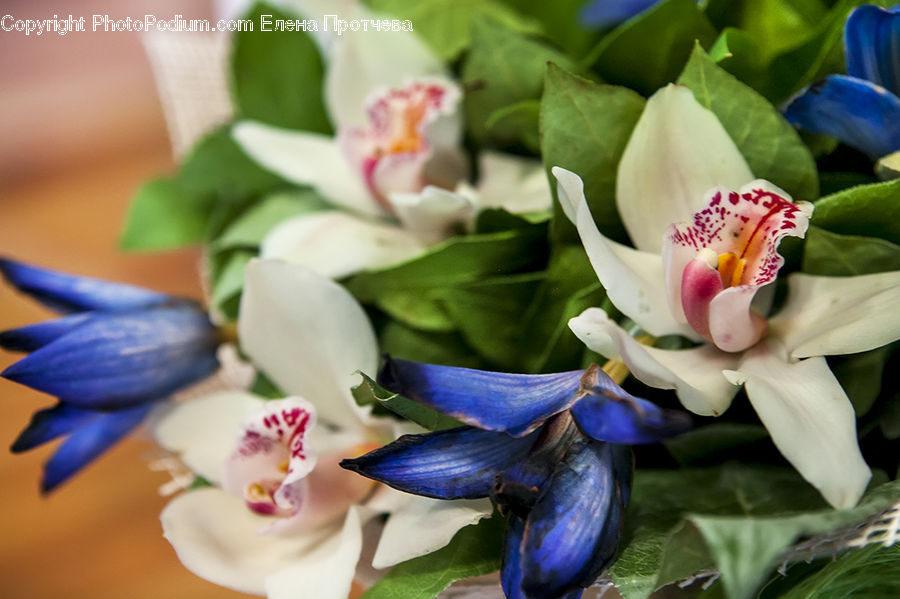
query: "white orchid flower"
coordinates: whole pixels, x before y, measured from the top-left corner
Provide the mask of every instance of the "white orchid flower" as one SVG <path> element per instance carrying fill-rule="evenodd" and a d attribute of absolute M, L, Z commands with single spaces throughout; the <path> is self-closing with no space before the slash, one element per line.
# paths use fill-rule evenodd
<path fill-rule="evenodd" d="M 316 188 L 336 209 L 297 217 L 278 225 L 262 242 L 261 255 L 303 265 L 325 276 L 339 278 L 364 269 L 385 267 L 416 256 L 433 244 L 471 225 L 479 209 L 499 206 L 516 213 L 550 209 L 552 199 L 540 162 L 494 152 L 482 152 L 479 162 L 480 180 L 474 188 L 467 183 L 468 160 L 462 150 L 461 88 L 449 78 L 448 70 L 412 32 L 347 31 L 331 43 L 325 83 L 325 101 L 337 132 L 335 136 L 279 128 L 248 120 L 234 125 L 233 136 L 246 153 L 260 165 L 290 181 Z"/>
<path fill-rule="evenodd" d="M 804 235 L 813 206 L 795 202 L 783 191 L 765 181 L 756 180 L 735 145 L 714 115 L 696 102 L 690 89 L 669 85 L 650 98 L 623 155 L 618 171 L 617 198 L 620 214 L 637 249 L 615 243 L 598 232 L 584 196 L 582 180 L 559 166 L 553 169 L 565 214 L 576 226 L 593 267 L 614 306 L 652 336 L 681 335 L 704 344 L 687 350 L 666 350 L 642 345 L 595 307 L 570 320 L 570 328 L 587 346 L 608 358 L 623 360 L 637 379 L 655 388 L 674 389 L 685 407 L 700 415 L 719 415 L 726 410 L 743 383 L 749 399 L 779 450 L 831 505 L 841 509 L 855 505 L 872 476 L 859 451 L 853 407 L 822 356 L 863 352 L 900 338 L 900 271 L 850 277 L 823 277 L 796 273 L 790 276 L 787 303 L 771 319 L 765 316 L 772 283 L 784 260 L 775 252 L 781 237 Z"/>
<path fill-rule="evenodd" d="M 380 569 L 444 547 L 459 528 L 491 515 L 490 501 L 441 501 L 404 495 L 339 467 L 340 459 L 356 456 L 396 438 L 400 426 L 388 419 L 376 419 L 355 404 L 349 390 L 358 378 L 354 371 L 374 372 L 378 359 L 375 335 L 363 310 L 343 287 L 304 268 L 282 262 L 255 260 L 248 264 L 239 324 L 242 348 L 265 374 L 293 396 L 268 402 L 243 392 L 225 392 L 178 404 L 160 418 L 153 431 L 160 445 L 179 454 L 185 465 L 217 486 L 187 491 L 169 503 L 161 515 L 164 532 L 184 565 L 197 575 L 223 586 L 276 599 L 346 599 L 350 591 L 363 543 L 363 526 L 379 513 L 391 512 L 381 535 L 372 566 Z"/>

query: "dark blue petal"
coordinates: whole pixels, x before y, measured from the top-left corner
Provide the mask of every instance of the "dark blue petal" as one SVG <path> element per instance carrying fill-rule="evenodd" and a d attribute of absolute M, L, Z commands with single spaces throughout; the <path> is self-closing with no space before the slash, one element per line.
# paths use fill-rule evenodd
<path fill-rule="evenodd" d="M 61 403 L 51 408 L 36 412 L 28 426 L 19 436 L 12 445 L 11 451 L 17 453 L 23 452 L 50 441 L 60 436 L 68 434 L 77 429 L 86 425 L 99 417 L 104 413 L 90 410 L 84 410 Z"/>
<path fill-rule="evenodd" d="M 660 0 L 593 0 L 581 8 L 580 18 L 583 25 L 599 29 L 612 27 L 636 15 L 657 3 Z"/>
<path fill-rule="evenodd" d="M 415 435 L 405 435 L 388 445 L 358 458 L 341 461 L 341 466 L 405 492 L 440 499 L 479 498 L 490 496 L 499 472 L 525 457 L 535 440 L 535 436 L 517 438 L 501 433 L 490 432 L 468 427 L 460 427 L 439 432 Z"/>
<path fill-rule="evenodd" d="M 546 483 L 550 478 L 558 465 L 568 452 L 573 441 L 581 436 L 569 413 L 565 412 L 552 418 L 536 433 L 536 440 L 529 453 L 525 458 L 513 464 L 498 477 L 492 497 L 495 501 L 502 514 L 510 512 L 524 519 L 539 498 Z"/>
<path fill-rule="evenodd" d="M 584 439 L 574 443 L 570 452 L 558 467 L 545 492 L 527 518 L 521 552 L 522 587 L 528 597 L 557 597 L 589 585 L 611 564 L 615 557 L 622 528 L 624 497 L 614 472 L 613 446 Z"/>
<path fill-rule="evenodd" d="M 504 547 L 501 562 L 501 583 L 506 599 L 527 599 L 521 587 L 522 582 L 521 559 L 521 547 L 525 525 L 523 520 L 515 515 L 511 515 L 508 520 L 504 540 Z"/>
<path fill-rule="evenodd" d="M 785 111 L 785 116 L 792 124 L 809 131 L 833 137 L 866 153 L 874 160 L 900 149 L 900 99 L 873 83 L 852 77 L 837 75 L 831 75 L 809 87 L 804 93 L 792 101 Z"/>
<path fill-rule="evenodd" d="M 163 397 L 214 372 L 218 364 L 215 354 L 217 343 L 216 331 L 205 314 L 190 303 L 123 313 L 97 315 L 85 324 L 25 357 L 2 373 L 4 377 L 55 396 L 77 407 L 96 409 L 115 409 Z"/>
<path fill-rule="evenodd" d="M 90 312 L 83 312 L 15 329 L 0 332 L 0 348 L 10 351 L 32 352 L 66 334 L 85 323 L 95 315 Z"/>
<path fill-rule="evenodd" d="M 624 506 L 628 504 L 632 487 L 634 467 L 634 459 L 632 449 L 628 446 L 622 445 L 610 444 L 613 457 L 613 465 L 616 482 L 621 492 Z"/>
<path fill-rule="evenodd" d="M 120 411 L 101 413 L 92 421 L 75 431 L 67 440 L 62 443 L 49 461 L 45 464 L 41 487 L 42 493 L 48 493 L 104 452 L 138 425 L 152 408 L 152 403 Z"/>
<path fill-rule="evenodd" d="M 170 296 L 135 286 L 75 275 L 38 267 L 6 259 L 0 258 L 0 271 L 11 284 L 51 308 L 63 312 L 74 312 L 94 310 L 126 310 L 151 306 L 169 301 Z"/>
<path fill-rule="evenodd" d="M 691 419 L 685 412 L 661 409 L 651 402 L 631 395 L 618 386 L 600 368 L 592 368 L 588 373 L 594 375 L 591 385 L 584 388 L 582 396 L 571 408 L 571 414 L 582 431 L 594 440 L 623 444 L 653 443 L 689 430 L 691 426 Z"/>
<path fill-rule="evenodd" d="M 850 15 L 845 26 L 845 41 L 847 64 L 847 71 L 850 76 L 868 80 L 884 87 L 896 95 L 900 95 L 900 6 L 887 9 L 871 5 L 857 7 Z"/>
<path fill-rule="evenodd" d="M 536 375 L 512 374 L 418 363 L 388 358 L 379 375 L 379 383 L 386 388 L 423 404 L 472 426 L 486 430 L 501 431 L 517 436 L 529 433 L 549 417 L 568 408 L 575 399 L 583 371 Z"/>

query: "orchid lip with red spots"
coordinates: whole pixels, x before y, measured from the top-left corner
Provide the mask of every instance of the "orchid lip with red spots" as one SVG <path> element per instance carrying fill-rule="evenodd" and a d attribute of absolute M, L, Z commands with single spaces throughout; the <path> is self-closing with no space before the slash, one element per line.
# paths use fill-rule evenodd
<path fill-rule="evenodd" d="M 742 351 L 753 345 L 764 335 L 767 326 L 765 318 L 750 308 L 757 290 L 775 280 L 784 260 L 776 251 L 780 242 L 786 236 L 804 237 L 813 206 L 805 202 L 793 203 L 789 195 L 764 180 L 755 180 L 737 192 L 719 186 L 707 192 L 705 207 L 695 213 L 690 222 L 671 225 L 664 236 L 663 256 L 669 304 L 677 320 L 688 323 L 695 332 L 726 352 Z"/>
<path fill-rule="evenodd" d="M 223 482 L 223 489 L 232 494 L 243 498 L 248 508 L 259 515 L 276 516 L 288 521 L 299 512 L 305 492 L 306 477 L 315 467 L 318 456 L 308 447 L 307 436 L 316 422 L 316 412 L 314 406 L 306 400 L 298 397 L 292 397 L 282 400 L 268 402 L 264 409 L 243 423 L 238 444 L 228 461 Z M 287 523 L 276 521 L 269 529 L 278 530 Z"/>

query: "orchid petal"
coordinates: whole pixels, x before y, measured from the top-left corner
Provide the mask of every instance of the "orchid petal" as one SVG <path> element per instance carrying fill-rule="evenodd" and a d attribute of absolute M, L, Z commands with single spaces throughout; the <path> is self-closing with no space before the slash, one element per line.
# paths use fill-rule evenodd
<path fill-rule="evenodd" d="M 415 257 L 424 251 L 425 246 L 414 234 L 399 227 L 381 222 L 365 220 L 343 212 L 325 211 L 300 216 L 284 221 L 271 230 L 263 240 L 261 247 L 261 257 L 267 259 L 277 259 L 307 268 L 324 277 L 339 279 L 360 271 L 385 268 Z"/>
<path fill-rule="evenodd" d="M 583 371 L 578 371 L 550 374 L 533 375 L 493 372 L 464 368 L 425 364 L 396 359 L 388 359 L 379 374 L 379 383 L 390 390 L 475 427 L 492 431 L 502 431 L 514 436 L 522 436 L 532 431 L 549 417 L 568 408 L 575 401 Z"/>
<path fill-rule="evenodd" d="M 900 99 L 877 84 L 853 77 L 838 75 L 829 75 L 824 79 L 810 86 L 807 91 L 792 101 L 783 114 L 787 120 L 796 126 L 812 132 L 830 136 L 864 152 L 874 160 L 900 149 Z"/>
<path fill-rule="evenodd" d="M 853 10 L 847 20 L 845 27 L 845 41 L 848 75 L 873 82 L 884 87 L 896 95 L 900 95 L 900 58 L 898 58 L 898 44 L 900 44 L 900 8 L 896 7 L 889 10 L 872 5 L 864 5 Z"/>
<path fill-rule="evenodd" d="M 665 350 L 640 344 L 607 317 L 605 312 L 597 308 L 590 308 L 569 321 L 569 327 L 589 348 L 607 358 L 623 361 L 636 378 L 651 387 L 675 390 L 684 407 L 699 415 L 720 415 L 727 409 L 738 389 L 723 377 L 720 371 L 734 368 L 738 363 L 739 355 L 722 352 L 710 344 L 684 350 Z"/>
<path fill-rule="evenodd" d="M 876 348 L 900 338 L 900 318 L 896 307 L 900 304 L 900 270 L 850 277 L 826 277 L 795 273 L 788 278 L 789 287 L 788 300 L 783 310 L 769 320 L 770 335 L 779 339 L 793 358 L 856 353 Z"/>
<path fill-rule="evenodd" d="M 187 467 L 209 481 L 218 484 L 223 480 L 226 461 L 236 445 L 241 424 L 248 418 L 260 410 L 265 401 L 247 393 L 235 391 L 224 391 L 196 399 L 169 404 L 153 423 L 152 430 L 154 438 L 160 446 L 177 454 Z"/>
<path fill-rule="evenodd" d="M 205 314 L 193 302 L 97 316 L 10 366 L 2 373 L 3 377 L 55 396 L 77 407 L 113 409 L 166 397 L 178 389 L 212 374 L 218 367 L 215 349 L 218 343 L 215 330 Z"/>
<path fill-rule="evenodd" d="M 517 438 L 504 434 L 467 427 L 419 435 L 404 435 L 392 443 L 358 458 L 343 461 L 343 467 L 402 491 L 437 499 L 477 499 L 489 496 L 499 473 L 526 456 L 535 440 L 534 436 Z"/>
<path fill-rule="evenodd" d="M 10 284 L 52 309 L 63 312 L 76 312 L 96 310 L 118 311 L 144 308 L 164 303 L 170 300 L 170 296 L 139 287 L 90 277 L 79 276 L 27 264 L 0 257 L 0 271 Z"/>
<path fill-rule="evenodd" d="M 585 25 L 599 29 L 613 27 L 644 11 L 658 2 L 660 0 L 593 0 L 581 7 L 580 16 L 581 22 Z"/>
<path fill-rule="evenodd" d="M 104 413 L 91 410 L 83 410 L 63 403 L 59 403 L 53 407 L 38 411 L 33 415 L 29 424 L 20 434 L 14 442 L 11 448 L 12 453 L 24 452 L 48 442 L 56 438 L 70 433 L 90 423 L 100 417 Z"/>
<path fill-rule="evenodd" d="M 549 211 L 552 207 L 552 194 L 543 165 L 541 161 L 487 150 L 482 152 L 479 158 L 479 177 L 476 189 L 480 208 L 499 207 L 515 214 Z"/>
<path fill-rule="evenodd" d="M 368 511 L 357 507 L 348 509 L 343 525 L 336 534 L 332 535 L 300 559 L 296 560 L 268 577 L 266 581 L 266 594 L 268 599 L 346 599 L 350 594 L 352 584 L 362 547 L 362 527 L 369 515 Z"/>
<path fill-rule="evenodd" d="M 251 121 L 243 121 L 233 126 L 232 135 L 244 151 L 255 161 L 265 168 L 296 184 L 313 186 L 333 204 L 367 215 L 377 216 L 383 213 L 364 185 L 362 173 L 354 171 L 338 144 L 332 137 L 316 133 L 283 129 Z"/>
<path fill-rule="evenodd" d="M 749 307 L 758 289 L 774 281 L 784 261 L 776 251 L 784 236 L 804 237 L 813 208 L 808 202 L 793 203 L 787 193 L 764 180 L 755 180 L 736 191 L 718 185 L 705 193 L 703 207 L 692 215 L 689 221 L 671 224 L 666 231 L 662 250 L 669 304 L 678 321 L 688 321 L 694 330 L 726 351 L 741 351 L 756 342 L 765 329 L 759 317 L 749 314 Z M 714 331 L 710 319 L 715 321 Z M 737 290 L 722 289 L 741 287 Z"/>
<path fill-rule="evenodd" d="M 522 588 L 528 596 L 555 597 L 579 587 L 585 587 L 592 583 L 600 573 L 608 567 L 616 555 L 623 522 L 624 500 L 614 472 L 613 445 L 583 440 L 575 443 L 567 456 L 560 464 L 544 493 L 527 517 L 521 551 Z"/>
<path fill-rule="evenodd" d="M 49 461 L 45 463 L 41 484 L 42 493 L 50 492 L 108 449 L 139 425 L 152 407 L 152 403 L 114 412 L 100 413 L 91 421 L 75 430 L 57 449 Z"/>
<path fill-rule="evenodd" d="M 750 401 L 780 451 L 805 479 L 818 489 L 832 506 L 842 509 L 854 506 L 862 494 L 871 476 L 871 472 L 863 460 L 858 445 L 853 407 L 823 358 L 819 356 L 794 363 L 787 362 L 787 353 L 774 340 L 767 340 L 748 350 L 738 369 L 724 373 L 733 384 L 744 384 Z"/>
<path fill-rule="evenodd" d="M 420 193 L 396 193 L 390 194 L 388 201 L 397 217 L 403 225 L 404 229 L 411 232 L 424 241 L 433 243 L 450 236 L 472 222 L 475 214 L 475 207 L 471 199 L 461 194 L 432 186 L 426 186 Z"/>
<path fill-rule="evenodd" d="M 577 175 L 559 167 L 551 169 L 558 182 L 558 195 L 564 212 L 577 227 L 587 254 L 600 282 L 606 289 L 609 298 L 615 306 L 645 330 L 656 336 L 679 334 L 692 338 L 698 338 L 691 328 L 676 321 L 667 303 L 663 262 L 658 255 L 633 249 L 609 240 L 598 231 L 592 217 L 583 192 L 583 182 Z"/>
<path fill-rule="evenodd" d="M 355 371 L 374 372 L 378 361 L 377 343 L 374 332 L 363 309 L 343 287 L 302 267 L 272 260 L 251 260 L 245 268 L 245 287 L 242 295 L 239 330 L 242 347 L 258 367 L 264 372 L 285 392 L 307 398 L 314 404 L 321 420 L 346 428 L 360 427 L 360 411 L 348 390 L 355 384 L 354 375 Z"/>
<path fill-rule="evenodd" d="M 618 167 L 616 197 L 619 214 L 635 246 L 640 250 L 659 253 L 662 247 L 664 233 L 670 224 L 689 220 L 692 214 L 701 207 L 705 192 L 719 184 L 736 190 L 754 178 L 743 156 L 713 113 L 699 104 L 690 89 L 669 84 L 651 96 L 628 142 Z"/>
<path fill-rule="evenodd" d="M 356 32 L 342 36 L 335 45 L 326 75 L 325 86 L 326 105 L 337 130 L 365 125 L 367 118 L 365 107 L 366 101 L 375 90 L 382 87 L 397 87 L 412 79 L 446 75 L 446 70 L 440 61 L 413 32 L 393 31 L 389 36 L 372 30 Z"/>
<path fill-rule="evenodd" d="M 95 315 L 90 312 L 81 312 L 39 323 L 0 332 L 0 348 L 10 351 L 32 352 L 67 334 L 88 321 Z"/>
<path fill-rule="evenodd" d="M 304 499 L 307 475 L 314 469 L 318 456 L 306 438 L 307 432 L 316 425 L 316 409 L 306 400 L 295 396 L 280 400 L 265 402 L 262 408 L 241 424 L 241 432 L 237 445 L 227 462 L 222 481 L 222 489 L 235 496 L 242 496 L 251 510 L 266 515 L 289 516 L 275 521 L 282 526 L 296 516 Z"/>
<path fill-rule="evenodd" d="M 582 388 L 582 395 L 571 409 L 572 416 L 582 431 L 594 440 L 623 444 L 653 443 L 689 430 L 692 422 L 686 413 L 679 411 L 661 409 L 651 402 L 631 395 L 614 383 L 606 373 L 595 366 L 586 373 Z"/>
<path fill-rule="evenodd" d="M 418 497 L 410 497 L 408 502 L 390 515 L 381 534 L 372 564 L 373 568 L 383 568 L 433 552 L 447 545 L 459 529 L 491 516 L 493 508 L 489 499 L 445 501 Z"/>
<path fill-rule="evenodd" d="M 205 488 L 187 492 L 170 502 L 160 515 L 165 538 L 171 543 L 183 565 L 194 574 L 219 585 L 239 591 L 261 595 L 266 593 L 266 579 L 277 572 L 303 560 L 314 547 L 338 533 L 340 526 L 328 526 L 308 533 L 279 536 L 258 535 L 258 531 L 269 523 L 271 519 L 249 512 L 241 500 L 231 496 L 217 488 Z"/>

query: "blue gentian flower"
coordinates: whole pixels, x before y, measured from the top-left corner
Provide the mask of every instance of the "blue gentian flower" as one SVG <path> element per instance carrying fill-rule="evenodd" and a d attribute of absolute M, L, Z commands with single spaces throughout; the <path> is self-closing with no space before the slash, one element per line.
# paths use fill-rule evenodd
<path fill-rule="evenodd" d="M 43 492 L 51 491 L 136 427 L 157 401 L 190 384 L 208 376 L 218 368 L 216 351 L 219 340 L 217 330 L 197 303 L 129 285 L 67 274 L 0 258 L 0 271 L 13 286 L 65 315 L 54 320 L 0 332 L 0 348 L 31 353 L 6 369 L 0 376 L 57 397 L 60 402 L 54 407 L 37 412 L 11 448 L 15 452 L 25 451 L 66 434 L 68 438 L 45 465 L 41 487 Z"/>
<path fill-rule="evenodd" d="M 437 432 L 404 436 L 390 444 L 358 458 L 342 461 L 342 466 L 403 491 L 432 498 L 451 499 L 491 497 L 508 520 L 501 579 L 507 598 L 576 599 L 615 559 L 631 485 L 633 465 L 629 444 L 653 442 L 685 431 L 691 424 L 685 413 L 660 409 L 650 402 L 628 394 L 595 365 L 585 370 L 543 375 L 506 374 L 388 359 L 378 378 L 386 388 L 462 421 L 466 426 Z"/>
<path fill-rule="evenodd" d="M 848 75 L 831 75 L 812 85 L 788 105 L 784 115 L 791 123 L 805 130 L 833 137 L 867 154 L 871 159 L 876 160 L 900 150 L 900 52 L 900 6 L 888 9 L 867 5 L 853 10 L 846 23 L 844 35 Z"/>

